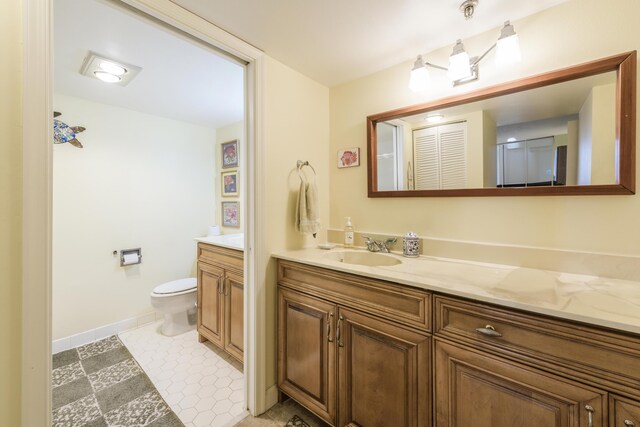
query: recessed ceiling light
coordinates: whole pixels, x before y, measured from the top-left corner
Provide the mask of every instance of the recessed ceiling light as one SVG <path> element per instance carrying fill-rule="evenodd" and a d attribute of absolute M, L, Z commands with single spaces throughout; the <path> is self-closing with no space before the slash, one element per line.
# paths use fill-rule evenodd
<path fill-rule="evenodd" d="M 509 137 L 507 140 L 507 142 L 514 142 L 518 140 L 514 137 Z"/>
<path fill-rule="evenodd" d="M 112 62 L 104 61 L 100 63 L 99 67 L 104 71 L 111 74 L 116 76 L 120 76 L 124 75 L 127 71 L 127 69 L 123 67 Z"/>
<path fill-rule="evenodd" d="M 426 117 L 425 120 L 430 123 L 436 123 L 441 121 L 444 119 L 444 115 L 442 114 L 434 114 Z"/>
<path fill-rule="evenodd" d="M 95 71 L 94 73 L 95 77 L 102 81 L 109 83 L 116 83 L 122 81 L 121 77 L 118 76 L 105 71 Z"/>
<path fill-rule="evenodd" d="M 92 78 L 96 78 L 104 82 L 125 86 L 141 71 L 141 68 L 136 66 L 112 59 L 102 55 L 90 51 L 84 60 L 80 72 L 81 74 Z"/>

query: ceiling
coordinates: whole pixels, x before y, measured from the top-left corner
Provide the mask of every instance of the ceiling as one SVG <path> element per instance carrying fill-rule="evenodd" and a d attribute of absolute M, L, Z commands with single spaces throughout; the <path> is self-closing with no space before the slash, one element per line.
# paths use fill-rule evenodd
<path fill-rule="evenodd" d="M 505 20 L 516 20 L 567 0 L 481 0 L 472 19 L 466 22 L 459 8 L 462 0 L 325 0 L 318 1 L 297 0 L 171 0 L 262 50 L 270 56 L 329 87 L 356 79 L 390 67 L 441 47 L 454 44 L 456 39 L 464 38 L 493 29 L 497 31 Z"/>
<path fill-rule="evenodd" d="M 243 81 L 243 67 L 202 46 L 101 1 L 91 0 L 54 0 L 54 90 L 56 94 L 68 95 L 212 128 L 217 128 L 243 120 L 244 110 Z M 126 86 L 105 83 L 93 78 L 82 76 L 79 71 L 85 57 L 90 50 L 115 60 L 141 67 L 142 71 Z"/>

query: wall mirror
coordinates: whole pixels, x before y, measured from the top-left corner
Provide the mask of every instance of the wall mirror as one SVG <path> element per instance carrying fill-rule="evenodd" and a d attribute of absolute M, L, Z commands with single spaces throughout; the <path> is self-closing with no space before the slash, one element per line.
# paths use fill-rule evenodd
<path fill-rule="evenodd" d="M 572 195 L 635 194 L 636 51 L 634 51 L 456 96 L 369 116 L 367 120 L 368 154 L 368 197 L 481 196 Z"/>

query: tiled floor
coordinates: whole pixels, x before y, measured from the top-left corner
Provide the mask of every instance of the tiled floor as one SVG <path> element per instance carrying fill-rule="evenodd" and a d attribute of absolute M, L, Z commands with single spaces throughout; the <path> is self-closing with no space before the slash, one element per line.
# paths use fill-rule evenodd
<path fill-rule="evenodd" d="M 268 411 L 258 417 L 254 417 L 248 416 L 236 425 L 236 427 L 280 427 L 285 426 L 287 422 L 295 415 L 299 417 L 311 427 L 330 427 L 325 422 L 315 416 L 306 409 L 294 401 L 290 399 L 283 403 L 279 403 L 274 406 Z"/>
<path fill-rule="evenodd" d="M 230 426 L 245 416 L 244 403 L 244 380 L 241 365 L 209 343 L 198 343 L 196 330 L 172 337 L 163 336 L 159 331 L 160 322 L 155 322 L 146 326 L 119 334 L 120 338 L 140 365 L 148 375 L 164 399 L 187 427 L 222 426 Z"/>

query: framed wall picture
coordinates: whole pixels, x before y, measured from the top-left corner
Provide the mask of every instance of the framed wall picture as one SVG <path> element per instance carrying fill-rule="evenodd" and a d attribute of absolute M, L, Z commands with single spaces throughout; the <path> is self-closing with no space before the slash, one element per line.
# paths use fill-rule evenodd
<path fill-rule="evenodd" d="M 239 227 L 239 202 L 235 201 L 231 202 L 222 202 L 222 225 L 226 227 Z"/>
<path fill-rule="evenodd" d="M 227 168 L 238 167 L 239 163 L 238 156 L 238 140 L 234 140 L 221 144 L 221 150 L 222 168 Z"/>
<path fill-rule="evenodd" d="M 343 168 L 359 166 L 360 164 L 360 156 L 359 147 L 351 148 L 338 151 L 338 168 Z"/>
<path fill-rule="evenodd" d="M 224 197 L 235 196 L 239 196 L 238 181 L 238 172 L 236 169 L 235 171 L 225 172 L 222 173 L 222 180 L 221 178 L 222 186 L 222 196 Z"/>

